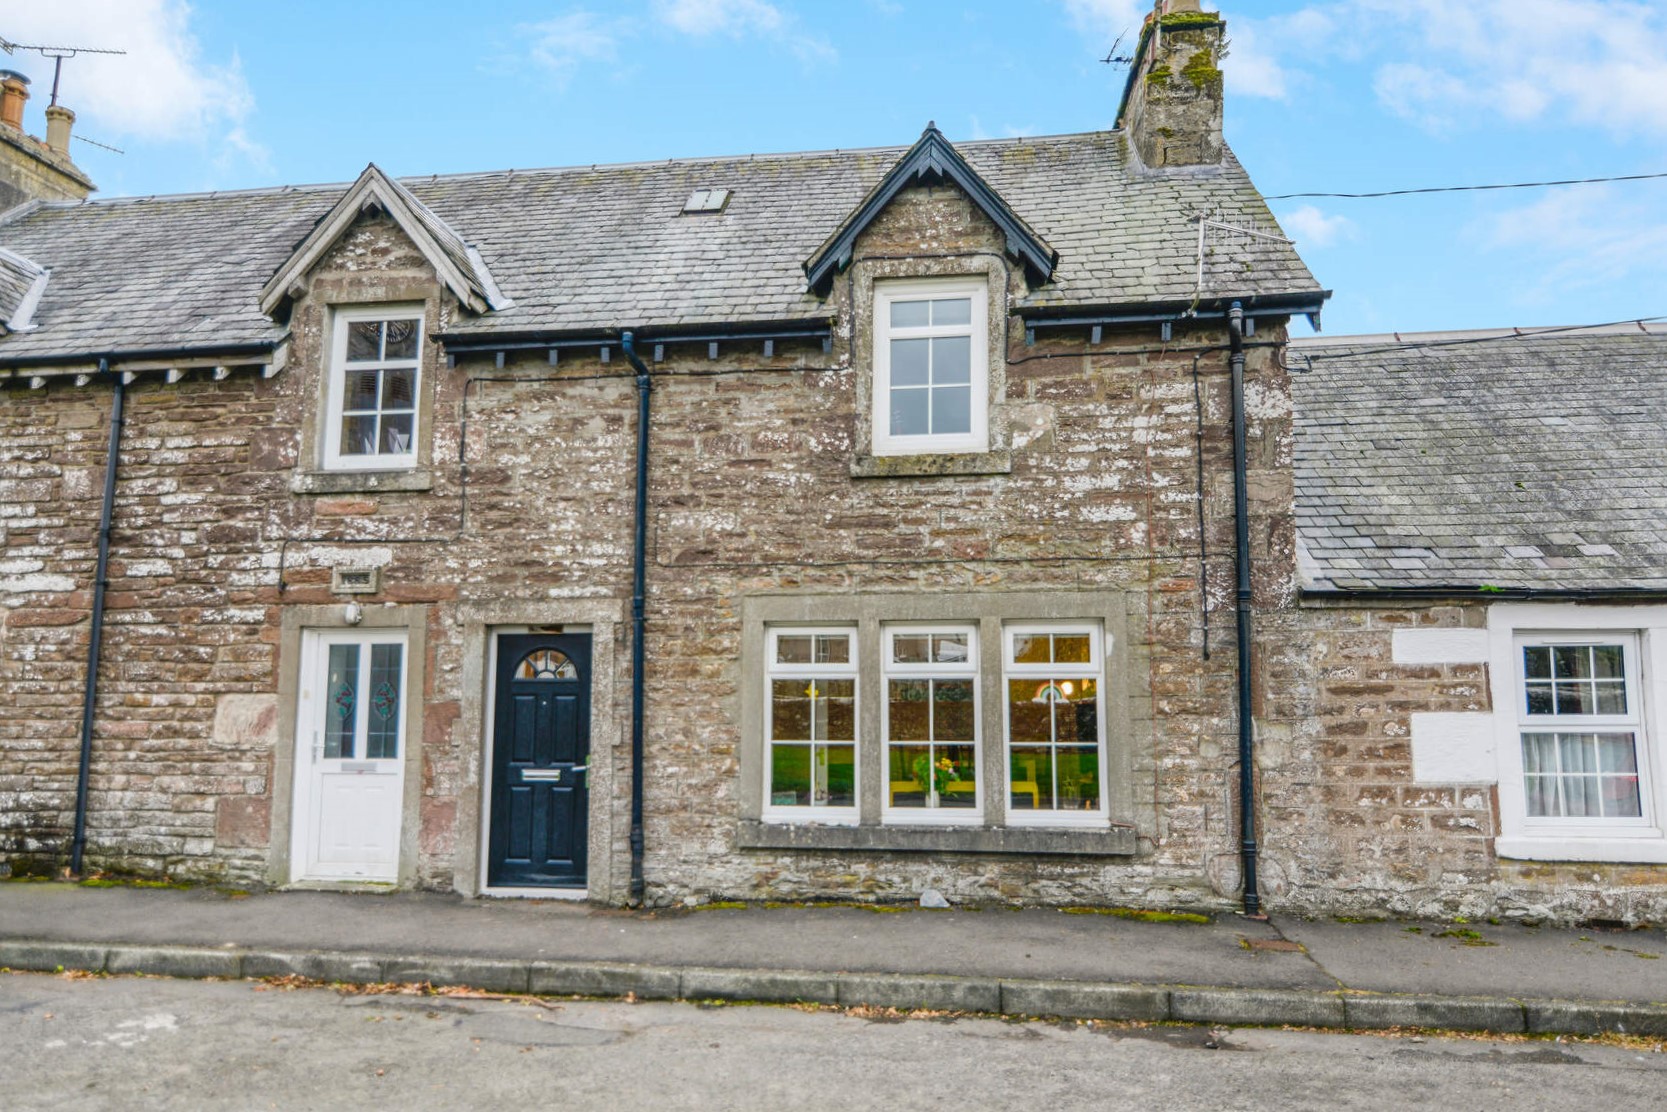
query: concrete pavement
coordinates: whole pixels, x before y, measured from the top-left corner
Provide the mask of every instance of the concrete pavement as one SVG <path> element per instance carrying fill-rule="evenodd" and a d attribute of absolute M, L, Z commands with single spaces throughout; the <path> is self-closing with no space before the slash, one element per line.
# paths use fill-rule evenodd
<path fill-rule="evenodd" d="M 792 906 L 632 912 L 555 901 L 469 900 L 433 893 L 223 892 L 213 889 L 100 888 L 15 880 L 0 883 L 0 966 L 23 969 L 75 968 L 181 976 L 253 977 L 287 974 L 350 982 L 425 981 L 506 991 L 609 996 L 821 1002 L 1030 1015 L 1358 1028 L 1420 1026 L 1499 1031 L 1667 1033 L 1667 933 L 1476 924 L 1311 921 L 1279 915 L 1266 922 L 1221 915 L 1208 922 L 1156 922 L 1092 912 Z"/>

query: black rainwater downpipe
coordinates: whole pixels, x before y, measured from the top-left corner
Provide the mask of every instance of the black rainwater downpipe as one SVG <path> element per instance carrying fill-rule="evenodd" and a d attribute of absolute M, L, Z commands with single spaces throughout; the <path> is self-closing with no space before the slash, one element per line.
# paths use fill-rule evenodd
<path fill-rule="evenodd" d="M 638 409 L 636 454 L 632 609 L 631 820 L 629 839 L 631 858 L 629 899 L 639 906 L 644 899 L 644 754 L 645 656 L 644 641 L 645 619 L 647 494 L 651 383 L 650 372 L 635 351 L 633 332 L 626 331 L 621 336 L 621 348 L 636 373 Z"/>
<path fill-rule="evenodd" d="M 120 373 L 112 376 L 113 389 L 107 462 L 99 527 L 97 557 L 91 606 L 91 619 L 81 732 L 75 815 L 70 868 L 72 874 L 78 875 L 82 872 L 85 844 L 94 718 L 115 489 L 118 470 L 119 450 L 124 422 L 125 383 Z M 108 359 L 99 359 L 99 374 L 109 374 Z"/>
<path fill-rule="evenodd" d="M 1242 306 L 1235 300 L 1229 311 L 1230 362 L 1231 366 L 1235 519 L 1238 714 L 1239 798 L 1244 913 L 1249 916 L 1260 916 L 1260 901 L 1257 878 L 1257 851 L 1254 803 L 1253 728 L 1252 705 L 1252 586 L 1248 512 L 1246 423 L 1244 384 L 1245 365 Z"/>

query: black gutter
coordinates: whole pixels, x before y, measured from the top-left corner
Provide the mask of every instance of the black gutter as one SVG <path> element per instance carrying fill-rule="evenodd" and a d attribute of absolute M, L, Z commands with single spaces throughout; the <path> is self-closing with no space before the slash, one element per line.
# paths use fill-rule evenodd
<path fill-rule="evenodd" d="M 635 351 L 633 333 L 625 330 L 620 337 L 622 352 L 635 370 L 638 396 L 633 553 L 632 626 L 631 799 L 631 824 L 629 838 L 631 861 L 629 897 L 632 903 L 641 905 L 644 895 L 644 763 L 645 650 L 644 645 L 645 615 L 647 498 L 651 380 L 650 372 Z"/>
<path fill-rule="evenodd" d="M 1630 603 L 1667 601 L 1667 587 L 1535 588 L 1496 587 L 1487 585 L 1461 586 L 1447 587 L 1405 588 L 1303 588 L 1300 593 L 1303 600 L 1392 602 L 1397 600 L 1414 601 L 1476 602 L 1519 601 L 1602 602 L 1626 602 Z"/>
<path fill-rule="evenodd" d="M 98 364 L 100 373 L 107 372 L 112 364 L 133 361 L 165 361 L 173 359 L 206 359 L 225 358 L 227 365 L 240 365 L 237 357 L 271 355 L 281 344 L 281 339 L 263 343 L 182 348 L 142 349 L 123 351 L 64 353 L 8 358 L 0 354 L 0 370 L 67 365 Z"/>
<path fill-rule="evenodd" d="M 98 536 L 98 546 L 91 607 L 91 621 L 80 742 L 80 750 L 70 871 L 78 876 L 82 871 L 85 844 L 94 719 L 114 500 L 118 468 L 120 443 L 124 422 L 125 386 L 120 373 L 112 376 L 112 405 L 107 462 Z M 99 373 L 108 373 L 108 360 L 99 360 Z"/>
<path fill-rule="evenodd" d="M 1249 534 L 1247 479 L 1246 414 L 1244 384 L 1243 312 L 1236 301 L 1229 310 L 1230 363 L 1231 367 L 1235 517 L 1239 795 L 1243 897 L 1243 910 L 1248 917 L 1260 915 L 1260 900 L 1257 879 L 1257 846 L 1255 834 L 1252 693 L 1252 586 Z"/>
<path fill-rule="evenodd" d="M 653 330 L 634 330 L 635 338 L 645 343 L 744 342 L 767 340 L 823 339 L 832 335 L 832 325 L 826 317 L 797 321 L 772 322 L 753 326 L 738 324 L 708 330 L 696 328 Z M 489 336 L 438 332 L 429 334 L 451 353 L 597 347 L 618 345 L 622 338 L 616 329 L 586 332 L 515 332 Z"/>
<path fill-rule="evenodd" d="M 1309 293 L 1201 301 L 1148 302 L 1049 309 L 1018 309 L 1026 328 L 1042 328 L 1170 322 L 1179 324 L 1194 320 L 1227 319 L 1236 303 L 1246 317 L 1285 316 L 1304 315 L 1317 318 L 1332 292 L 1322 290 Z"/>

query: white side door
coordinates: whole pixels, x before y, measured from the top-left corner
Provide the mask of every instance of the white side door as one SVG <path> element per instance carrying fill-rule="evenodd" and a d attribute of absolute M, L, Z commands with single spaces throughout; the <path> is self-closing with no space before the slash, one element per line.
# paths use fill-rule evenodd
<path fill-rule="evenodd" d="M 404 777 L 407 653 L 404 631 L 309 631 L 304 638 L 296 740 L 294 810 L 292 818 L 292 880 L 353 880 L 391 882 L 397 880 Z"/>

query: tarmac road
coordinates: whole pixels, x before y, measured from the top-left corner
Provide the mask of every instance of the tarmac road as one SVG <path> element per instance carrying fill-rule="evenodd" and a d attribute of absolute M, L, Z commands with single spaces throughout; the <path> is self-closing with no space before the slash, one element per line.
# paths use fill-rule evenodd
<path fill-rule="evenodd" d="M 7 1109 L 258 1108 L 869 1109 L 1167 1109 L 1644 1108 L 1657 1106 L 1667 1087 L 1667 1054 L 1657 1049 L 1537 1040 L 1417 1038 L 1175 1026 L 1123 1027 L 957 1018 L 918 1018 L 772 1007 L 347 994 L 320 988 L 284 989 L 259 983 L 0 973 L 0 1101 Z"/>

